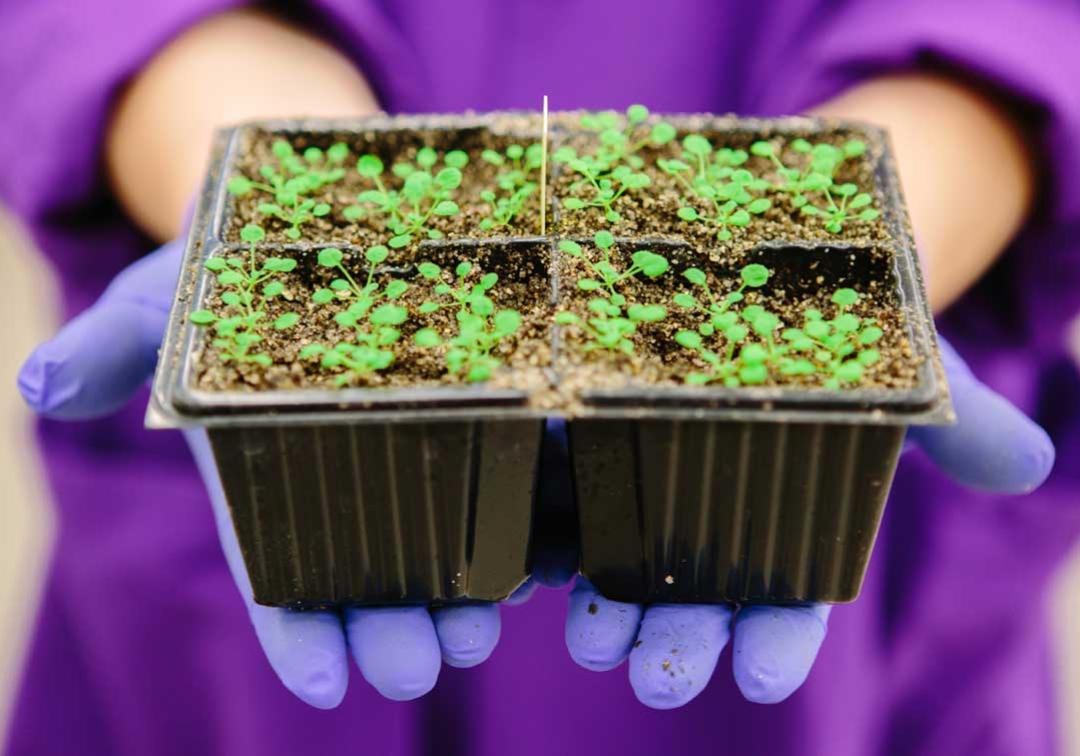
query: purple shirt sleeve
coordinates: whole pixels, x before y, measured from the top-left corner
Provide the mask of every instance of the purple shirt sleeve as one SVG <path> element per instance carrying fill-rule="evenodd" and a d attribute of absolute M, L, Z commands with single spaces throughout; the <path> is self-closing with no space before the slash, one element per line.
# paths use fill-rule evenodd
<path fill-rule="evenodd" d="M 991 0 L 979 3 L 968 0 L 861 0 L 840 5 L 834 12 L 823 6 L 798 28 L 788 28 L 788 36 L 762 35 L 766 41 L 753 69 L 754 110 L 765 112 L 801 110 L 841 91 L 854 81 L 889 72 L 926 69 L 957 73 L 986 85 L 1018 107 L 1036 129 L 1053 187 L 1044 198 L 1053 220 L 1072 220 L 1080 216 L 1080 91 L 1076 85 L 1080 72 L 1080 5 L 1060 0 Z"/>
<path fill-rule="evenodd" d="M 0 198 L 33 226 L 55 221 L 56 215 L 83 209 L 90 203 L 106 200 L 101 151 L 110 105 L 126 81 L 176 35 L 203 17 L 244 3 L 240 0 L 186 0 L 148 3 L 142 0 L 103 0 L 73 3 L 66 0 L 38 0 L 34 2 L 8 2 L 0 6 L 0 29 L 4 29 L 5 43 L 0 48 L 0 99 L 4 108 L 4 125 L 0 132 Z"/>

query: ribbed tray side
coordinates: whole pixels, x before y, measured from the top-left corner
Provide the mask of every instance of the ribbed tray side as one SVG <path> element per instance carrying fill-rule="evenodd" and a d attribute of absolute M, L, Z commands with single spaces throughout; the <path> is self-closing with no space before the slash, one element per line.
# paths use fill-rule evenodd
<path fill-rule="evenodd" d="M 528 577 L 533 518 L 533 505 L 537 490 L 537 479 L 544 426 L 543 419 L 479 423 L 480 455 L 476 469 L 477 487 L 473 494 L 474 506 L 474 519 L 468 531 L 471 539 L 468 555 L 467 596 L 478 599 L 497 600 L 508 597 Z"/>
<path fill-rule="evenodd" d="M 580 522 L 583 573 L 608 597 L 628 601 L 746 602 L 851 601 L 857 596 L 876 534 L 905 431 L 896 426 L 678 421 L 626 421 L 580 420 L 569 424 Z"/>
<path fill-rule="evenodd" d="M 345 603 L 383 603 L 503 599 L 526 579 L 532 513 L 542 420 L 268 427 L 210 429 L 210 437 L 222 482 L 257 602 L 270 605 L 308 607 Z"/>

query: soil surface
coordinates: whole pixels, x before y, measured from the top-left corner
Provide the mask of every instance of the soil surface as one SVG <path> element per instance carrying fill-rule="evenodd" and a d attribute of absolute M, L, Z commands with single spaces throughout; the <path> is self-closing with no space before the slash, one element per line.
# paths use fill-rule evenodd
<path fill-rule="evenodd" d="M 693 351 L 683 348 L 674 339 L 679 330 L 695 330 L 706 319 L 701 313 L 674 305 L 672 297 L 682 291 L 704 300 L 703 290 L 690 284 L 681 273 L 693 266 L 707 273 L 709 286 L 718 300 L 738 287 L 741 264 L 759 261 L 774 273 L 763 287 L 744 290 L 745 301 L 736 307 L 760 305 L 778 316 L 783 327 L 802 327 L 806 309 L 818 309 L 827 320 L 837 315 L 837 307 L 830 299 L 837 288 L 854 288 L 860 295 L 858 302 L 846 311 L 873 322 L 884 332 L 874 347 L 882 356 L 878 362 L 866 368 L 860 387 L 909 388 L 917 382 L 918 361 L 914 359 L 890 281 L 891 255 L 877 248 L 852 250 L 840 248 L 812 249 L 781 247 L 764 251 L 735 263 L 724 254 L 703 255 L 687 245 L 617 245 L 611 252 L 612 263 L 620 272 L 630 267 L 630 253 L 642 247 L 668 258 L 671 268 L 655 280 L 641 275 L 626 280 L 617 289 L 632 303 L 665 306 L 668 315 L 661 321 L 639 324 L 631 339 L 635 348 L 632 355 L 604 350 L 584 350 L 588 337 L 579 326 L 560 326 L 562 348 L 558 351 L 558 371 L 581 384 L 575 388 L 617 388 L 632 384 L 683 385 L 686 373 L 706 370 L 706 366 Z M 595 294 L 577 289 L 574 282 L 591 275 L 581 259 L 563 255 L 559 256 L 560 310 L 567 310 L 586 320 L 590 316 L 587 303 Z M 771 376 L 765 385 L 822 386 L 826 376 L 820 373 L 807 376 Z M 715 351 L 723 351 L 723 337 L 715 336 L 704 342 Z M 585 244 L 585 251 L 594 262 L 600 257 L 596 249 Z"/>
<path fill-rule="evenodd" d="M 480 158 L 486 148 L 503 153 L 511 144 L 526 146 L 540 141 L 539 131 L 523 131 L 517 136 L 494 134 L 487 130 L 470 129 L 427 130 L 404 133 L 370 131 L 357 134 L 299 134 L 290 140 L 297 153 L 313 146 L 326 149 L 338 142 L 349 145 L 351 155 L 344 164 L 346 176 L 312 198 L 332 205 L 331 213 L 303 224 L 301 241 L 368 246 L 385 243 L 391 235 L 387 230 L 383 216 L 374 212 L 355 222 L 345 219 L 343 209 L 356 203 L 358 193 L 376 188 L 373 181 L 360 175 L 355 169 L 358 156 L 372 154 L 383 160 L 385 170 L 380 179 L 387 189 L 400 190 L 404 180 L 392 174 L 391 167 L 396 162 L 414 162 L 421 147 L 431 147 L 438 151 L 440 160 L 432 169 L 435 173 L 443 167 L 441 157 L 449 150 L 463 150 L 469 155 L 469 163 L 462 169 L 463 181 L 452 197 L 462 211 L 456 216 L 432 216 L 428 225 L 452 239 L 540 235 L 540 192 L 534 193 L 509 225 L 489 230 L 480 229 L 480 222 L 491 215 L 491 208 L 479 195 L 488 188 L 500 196 L 509 194 L 497 188 L 496 177 L 509 168 L 494 165 Z M 258 204 L 274 201 L 266 192 L 254 191 L 241 197 L 229 197 L 224 237 L 227 242 L 239 242 L 239 230 L 248 223 L 263 225 L 269 242 L 293 243 L 285 234 L 290 224 L 256 211 Z M 242 175 L 258 181 L 260 167 L 266 165 L 278 166 L 270 147 L 280 136 L 264 132 L 256 132 L 248 137 L 231 175 Z M 418 233 L 416 243 L 427 237 Z"/>
<path fill-rule="evenodd" d="M 882 218 L 872 222 L 851 221 L 837 234 L 827 232 L 823 218 L 800 214 L 786 195 L 771 192 L 764 195 L 773 201 L 771 207 L 744 228 L 730 227 L 732 239 L 724 241 L 718 240 L 715 227 L 699 222 L 685 222 L 676 215 L 680 207 L 689 205 L 703 213 L 709 209 L 703 200 L 690 196 L 677 179 L 655 167 L 657 160 L 681 158 L 681 140 L 687 132 L 680 132 L 676 139 L 661 147 L 646 146 L 637 153 L 646 162 L 641 171 L 649 176 L 651 184 L 643 189 L 625 193 L 613 205 L 623 218 L 615 223 L 607 222 L 598 208 L 567 211 L 560 204 L 567 197 L 590 199 L 589 186 L 581 185 L 581 175 L 557 163 L 554 172 L 554 196 L 560 199 L 554 210 L 556 234 L 573 237 L 590 237 L 598 230 L 607 230 L 619 237 L 655 238 L 685 241 L 705 250 L 718 249 L 734 254 L 763 242 L 786 241 L 844 242 L 869 246 L 889 240 L 888 230 Z M 866 156 L 842 162 L 835 177 L 837 183 L 853 182 L 863 191 L 873 192 L 875 185 L 872 162 Z M 722 133 L 709 130 L 695 131 L 713 144 L 749 151 L 750 144 L 771 135 L 759 132 Z M 823 135 L 795 132 L 773 140 L 777 145 L 786 144 L 800 137 L 816 142 L 840 145 L 856 137 L 865 141 L 869 137 L 849 132 L 835 132 Z M 742 167 L 757 176 L 775 179 L 775 168 L 769 159 L 751 155 Z M 588 150 L 593 140 L 587 135 L 575 134 L 565 140 L 580 153 Z M 786 165 L 801 165 L 807 158 L 787 148 L 779 156 Z"/>
<path fill-rule="evenodd" d="M 248 390 L 321 387 L 334 388 L 341 371 L 321 368 L 318 359 L 300 360 L 299 353 L 307 344 L 318 343 L 330 348 L 342 341 L 349 341 L 353 331 L 338 324 L 333 317 L 348 307 L 351 299 L 346 296 L 323 305 L 312 302 L 313 292 L 327 286 L 340 275 L 318 265 L 315 252 L 300 253 L 296 270 L 278 277 L 286 286 L 284 294 L 269 301 L 264 322 L 269 323 L 288 311 L 301 314 L 300 323 L 288 330 L 263 329 L 264 342 L 257 350 L 271 355 L 274 364 L 267 368 L 250 363 L 224 363 L 212 345 L 199 353 L 198 387 L 209 390 Z M 506 367 L 505 386 L 527 388 L 535 383 L 537 371 L 551 363 L 551 321 L 553 313 L 547 244 L 516 243 L 426 248 L 421 258 L 441 266 L 445 283 L 458 285 L 451 271 L 459 262 L 470 261 L 474 268 L 464 280 L 474 285 L 486 273 L 496 273 L 500 280 L 488 293 L 497 309 L 515 309 L 522 315 L 522 324 L 514 335 L 503 340 L 493 353 Z M 424 301 L 449 301 L 432 293 L 435 283 L 418 275 L 415 265 L 393 269 L 383 267 L 373 278 L 383 286 L 395 279 L 407 282 L 410 288 L 396 301 L 409 309 L 410 317 L 398 327 L 402 336 L 393 348 L 396 356 L 393 366 L 351 384 L 372 387 L 394 387 L 461 383 L 460 377 L 447 373 L 445 364 L 446 345 L 421 349 L 412 339 L 420 328 L 434 328 L 447 340 L 456 333 L 456 319 L 452 308 L 425 315 L 418 311 Z M 356 253 L 347 252 L 342 264 L 361 285 L 367 276 L 367 265 Z M 228 311 L 218 294 L 212 295 L 207 307 L 216 312 Z"/>
<path fill-rule="evenodd" d="M 359 154 L 378 154 L 387 168 L 382 180 L 395 189 L 402 182 L 389 171 L 393 163 L 414 158 L 421 147 L 465 151 L 470 157 L 454 199 L 463 212 L 453 217 L 433 217 L 430 225 L 445 234 L 446 241 L 417 241 L 394 251 L 375 277 L 381 284 L 397 278 L 411 284 L 400 302 L 410 309 L 392 367 L 352 384 L 377 387 L 461 384 L 462 378 L 445 372 L 445 347 L 422 349 L 411 340 L 418 328 L 431 327 L 450 337 L 455 323 L 451 309 L 424 316 L 417 309 L 431 294 L 430 283 L 417 274 L 415 264 L 427 260 L 442 265 L 448 284 L 457 261 L 473 262 L 472 282 L 488 271 L 499 274 L 499 283 L 490 293 L 497 307 L 520 311 L 524 325 L 495 352 L 504 365 L 489 385 L 529 390 L 537 407 L 569 407 L 581 390 L 638 384 L 683 385 L 686 374 L 704 367 L 695 354 L 674 342 L 676 331 L 695 328 L 703 317 L 672 304 L 672 297 L 681 291 L 698 293 L 681 274 L 688 266 L 704 269 L 714 292 L 721 295 L 737 287 L 739 270 L 751 261 L 767 265 L 772 275 L 765 287 L 747 290 L 745 305 L 760 304 L 778 315 L 786 327 L 802 326 L 802 312 L 813 306 L 830 319 L 837 309 L 829 300 L 836 288 L 853 287 L 862 297 L 850 311 L 879 325 L 885 334 L 875 346 L 883 359 L 866 369 L 859 387 L 901 389 L 913 387 L 924 355 L 913 354 L 896 289 L 890 232 L 885 220 L 848 222 L 840 234 L 829 233 L 820 219 L 799 214 L 784 195 L 770 192 L 771 208 L 725 242 L 703 224 L 680 221 L 675 212 L 688 202 L 675 179 L 654 167 L 656 159 L 680 157 L 682 135 L 697 132 L 718 146 L 746 149 L 759 138 L 784 146 L 799 136 L 838 145 L 856 137 L 868 143 L 866 155 L 841 164 L 836 180 L 853 182 L 874 196 L 874 207 L 885 210 L 873 169 L 882 148 L 873 134 L 836 130 L 819 133 L 785 131 L 781 139 L 766 126 L 750 133 L 733 120 L 680 117 L 678 139 L 661 147 L 646 146 L 639 152 L 652 185 L 620 198 L 616 206 L 623 219 L 609 225 L 598 210 L 561 211 L 561 199 L 588 196 L 565 167 L 550 163 L 547 241 L 512 241 L 539 234 L 539 193 L 534 194 L 513 227 L 483 231 L 479 222 L 491 212 L 479 193 L 494 186 L 500 168 L 480 159 L 481 151 L 540 141 L 537 117 L 499 116 L 490 128 L 432 126 L 416 129 L 286 134 L 295 150 L 347 143 L 346 177 L 314 198 L 332 204 L 332 213 L 303 225 L 299 243 L 286 238 L 287 224 L 257 213 L 256 205 L 271 198 L 257 191 L 227 200 L 220 255 L 237 254 L 240 227 L 258 222 L 268 233 L 256 250 L 259 261 L 270 255 L 293 257 L 299 262 L 294 272 L 278 275 L 286 291 L 268 304 L 266 324 L 287 311 L 302 315 L 299 324 L 286 331 L 262 330 L 267 341 L 258 348 L 272 357 L 272 366 L 225 363 L 209 345 L 197 354 L 197 387 L 217 391 L 336 386 L 338 371 L 322 368 L 317 359 L 299 360 L 300 349 L 314 342 L 330 347 L 351 336 L 333 317 L 350 303 L 346 297 L 318 306 L 311 295 L 338 276 L 315 262 L 318 249 L 339 245 L 345 252 L 344 264 L 355 279 L 367 276 L 361 249 L 388 241 L 390 233 L 376 215 L 349 222 L 342 211 L 373 184 L 354 170 Z M 554 327 L 554 313 L 566 309 L 588 319 L 587 304 L 592 295 L 577 288 L 576 280 L 584 275 L 583 262 L 554 251 L 559 237 L 578 238 L 594 261 L 599 251 L 588 241 L 597 230 L 610 230 L 619 240 L 611 256 L 621 270 L 634 250 L 649 249 L 669 259 L 671 268 L 657 280 L 638 276 L 619 288 L 630 304 L 664 304 L 668 318 L 638 327 L 633 355 L 586 350 L 579 326 Z M 282 135 L 251 127 L 241 132 L 233 164 L 224 173 L 257 179 L 260 165 L 277 164 L 270 145 Z M 552 117 L 551 151 L 565 144 L 588 152 L 596 137 L 577 128 L 577 115 L 559 114 Z M 822 376 L 770 378 L 770 385 L 821 386 Z M 758 175 L 773 176 L 769 160 L 753 156 L 744 167 Z M 230 314 L 215 288 L 203 306 L 221 316 Z M 802 157 L 788 151 L 781 157 L 790 164 Z"/>

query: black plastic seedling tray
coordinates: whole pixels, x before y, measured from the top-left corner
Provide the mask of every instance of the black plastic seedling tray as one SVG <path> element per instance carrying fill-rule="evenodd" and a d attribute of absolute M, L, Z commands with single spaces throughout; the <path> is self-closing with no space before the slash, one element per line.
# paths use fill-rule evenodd
<path fill-rule="evenodd" d="M 532 512 L 544 417 L 529 409 L 526 392 L 468 386 L 407 389 L 275 390 L 255 392 L 211 392 L 194 388 L 194 356 L 203 345 L 204 334 L 187 322 L 191 312 L 203 307 L 214 283 L 202 265 L 207 259 L 244 247 L 225 241 L 229 214 L 225 183 L 242 139 L 261 127 L 284 133 L 357 130 L 392 133 L 402 128 L 396 120 L 384 118 L 349 124 L 301 123 L 252 124 L 220 132 L 215 142 L 211 167 L 189 234 L 178 290 L 155 381 L 147 423 L 154 427 L 206 427 L 257 603 L 304 608 L 347 603 L 384 604 L 505 599 L 528 578 Z M 329 244 L 264 244 L 302 254 Z M 443 118 L 438 127 L 447 128 L 460 120 Z M 450 242 L 423 242 L 435 250 Z"/>
<path fill-rule="evenodd" d="M 370 389 L 211 392 L 194 388 L 194 359 L 205 337 L 187 318 L 204 304 L 214 283 L 202 263 L 237 246 L 224 241 L 229 212 L 225 185 L 240 143 L 257 129 L 285 134 L 394 134 L 401 131 L 483 129 L 488 117 L 427 116 L 328 122 L 264 122 L 222 131 L 215 144 L 212 166 L 193 223 L 147 420 L 154 427 L 206 426 L 257 602 L 285 606 L 504 599 L 528 577 L 533 502 L 544 418 L 566 414 L 581 535 L 581 570 L 607 597 L 631 601 L 848 601 L 858 594 L 907 425 L 950 422 L 951 410 L 914 248 L 885 134 L 864 125 L 856 127 L 870 137 L 877 184 L 874 191 L 888 227 L 892 254 L 888 266 L 867 266 L 852 245 L 784 241 L 763 245 L 753 253 L 784 277 L 810 275 L 788 260 L 815 258 L 839 280 L 858 282 L 869 276 L 894 288 L 919 374 L 912 389 L 850 389 L 647 387 L 583 391 L 571 408 L 539 409 L 528 391 L 477 386 Z M 806 134 L 853 125 L 798 118 L 768 121 L 690 116 L 664 119 L 676 126 L 724 131 Z M 559 302 L 559 236 L 422 242 L 431 249 L 487 244 L 546 249 L 553 306 Z M 551 385 L 560 383 L 554 364 L 560 345 L 560 328 L 552 326 Z M 681 239 L 633 239 L 621 242 L 686 245 Z M 285 244 L 296 252 L 328 244 Z M 552 150 L 567 132 L 555 131 Z M 557 199 L 549 216 L 558 221 Z"/>
<path fill-rule="evenodd" d="M 864 285 L 872 278 L 892 289 L 904 319 L 913 359 L 920 360 L 916 384 L 910 389 L 849 389 L 654 387 L 584 392 L 585 413 L 568 425 L 581 531 L 582 572 L 609 598 L 637 602 L 848 602 L 858 596 L 908 425 L 954 422 L 937 348 L 935 331 L 887 135 L 871 126 L 857 126 L 872 139 L 869 158 L 874 161 L 875 194 L 890 236 L 892 256 L 887 266 L 863 254 L 857 245 L 777 240 L 756 248 L 754 258 L 797 287 L 808 287 L 827 268 L 830 281 Z M 768 133 L 825 131 L 827 125 L 804 119 L 783 119 L 764 124 Z M 757 130 L 763 122 L 741 120 L 735 128 Z"/>

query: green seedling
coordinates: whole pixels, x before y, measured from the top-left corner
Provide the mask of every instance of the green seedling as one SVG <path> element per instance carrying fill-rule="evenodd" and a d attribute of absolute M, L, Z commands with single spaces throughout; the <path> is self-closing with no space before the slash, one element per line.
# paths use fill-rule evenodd
<path fill-rule="evenodd" d="M 241 231 L 241 239 L 248 244 L 248 256 L 213 257 L 205 262 L 205 268 L 215 274 L 217 283 L 223 289 L 219 297 L 227 309 L 223 316 L 206 309 L 195 311 L 190 316 L 190 322 L 201 327 L 212 327 L 216 335 L 211 344 L 217 351 L 222 362 L 251 363 L 268 368 L 272 363 L 272 358 L 264 352 L 257 351 L 256 347 L 264 341 L 264 332 L 267 327 L 266 310 L 269 301 L 283 294 L 285 287 L 279 276 L 294 270 L 297 264 L 293 258 L 267 257 L 260 266 L 256 261 L 256 245 L 265 238 L 265 231 L 257 225 L 247 225 Z M 276 330 L 288 330 L 299 322 L 301 316 L 293 311 L 278 316 L 269 326 Z"/>
<path fill-rule="evenodd" d="M 335 380 L 339 386 L 360 382 L 376 372 L 388 369 L 396 357 L 391 347 L 400 340 L 401 334 L 398 328 L 408 317 L 408 309 L 397 302 L 409 287 L 405 281 L 393 280 L 382 286 L 374 280 L 376 267 L 385 261 L 390 253 L 386 246 L 378 245 L 368 249 L 364 255 L 368 265 L 364 285 L 359 284 L 343 265 L 344 255 L 339 248 L 322 249 L 318 256 L 318 264 L 340 275 L 332 280 L 328 288 L 319 288 L 311 297 L 317 305 L 348 302 L 346 308 L 336 313 L 334 319 L 338 325 L 352 330 L 352 340 L 341 342 L 331 348 L 316 343 L 304 346 L 299 353 L 300 359 L 319 359 L 323 368 L 344 370 Z"/>
<path fill-rule="evenodd" d="M 387 226 L 393 235 L 388 242 L 389 247 L 397 249 L 409 245 L 421 231 L 430 239 L 442 238 L 443 234 L 436 229 L 426 227 L 432 216 L 450 217 L 460 214 L 460 208 L 453 198 L 462 181 L 462 170 L 468 163 L 468 155 L 459 149 L 446 152 L 442 157 L 442 169 L 435 170 L 441 156 L 431 147 L 423 147 L 417 153 L 414 162 L 398 162 L 391 167 L 391 174 L 402 182 L 399 189 L 391 189 L 384 181 L 385 166 L 380 158 L 370 154 L 361 156 L 357 163 L 357 170 L 361 177 L 370 181 L 375 187 L 358 194 L 356 205 L 351 205 L 343 211 L 347 220 L 354 221 L 374 214 L 384 217 Z"/>
<path fill-rule="evenodd" d="M 767 359 L 770 354 L 760 344 L 746 343 L 753 332 L 762 335 L 773 349 L 772 335 L 778 324 L 778 318 L 759 307 L 740 312 L 737 306 L 744 301 L 746 288 L 761 288 L 769 278 L 769 270 L 760 264 L 751 264 L 740 270 L 740 288 L 720 297 L 709 286 L 706 274 L 698 268 L 688 268 L 682 276 L 703 293 L 697 297 L 690 293 L 679 293 L 672 299 L 677 306 L 704 314 L 706 318 L 695 331 L 685 330 L 677 332 L 675 339 L 682 347 L 695 351 L 708 368 L 708 372 L 691 372 L 686 377 L 686 382 L 692 384 L 721 382 L 730 387 L 764 383 L 768 377 Z M 715 341 L 720 336 L 723 340 L 721 350 L 709 349 L 705 340 Z"/>
<path fill-rule="evenodd" d="M 575 182 L 570 189 L 576 192 L 580 187 L 588 185 L 593 195 L 587 199 L 576 197 L 568 197 L 561 200 L 561 207 L 568 211 L 575 211 L 598 208 L 607 222 L 614 223 L 620 221 L 622 216 L 613 206 L 623 195 L 650 185 L 652 181 L 647 174 L 634 171 L 626 165 L 620 165 L 610 171 L 607 164 L 588 156 L 581 158 L 567 154 L 573 148 L 562 148 L 553 156 L 553 160 L 565 162 L 570 168 L 583 177 L 581 181 Z"/>
<path fill-rule="evenodd" d="M 228 182 L 227 191 L 236 196 L 245 196 L 256 190 L 273 196 L 274 201 L 261 203 L 255 208 L 260 214 L 276 218 L 290 225 L 285 234 L 292 239 L 299 239 L 301 235 L 300 226 L 316 218 L 331 213 L 331 206 L 311 196 L 327 185 L 338 181 L 345 176 L 344 164 L 349 154 L 348 147 L 341 142 L 324 151 L 312 146 L 299 155 L 288 141 L 278 140 L 272 144 L 272 151 L 277 159 L 277 165 L 263 165 L 259 172 L 263 181 L 254 181 L 244 176 L 235 176 Z"/>
<path fill-rule="evenodd" d="M 430 262 L 421 263 L 418 267 L 419 274 L 432 284 L 433 299 L 424 302 L 419 309 L 421 314 L 429 315 L 442 309 L 454 308 L 457 331 L 447 339 L 434 328 L 429 327 L 418 330 L 414 336 L 415 344 L 425 348 L 433 348 L 448 344 L 445 357 L 449 374 L 462 374 L 467 382 L 487 381 L 502 364 L 492 353 L 504 340 L 514 336 L 523 321 L 520 313 L 511 309 L 496 310 L 495 305 L 489 294 L 499 281 L 495 272 L 483 273 L 465 260 L 456 266 L 453 272 L 454 284 L 445 282 L 444 271 L 437 265 Z M 473 283 L 469 280 L 475 273 L 480 278 Z"/>
<path fill-rule="evenodd" d="M 519 145 L 511 145 L 502 153 L 489 149 L 483 151 L 481 157 L 485 162 L 504 168 L 495 179 L 499 191 L 484 190 L 480 196 L 491 208 L 491 215 L 481 220 L 480 227 L 487 230 L 509 226 L 521 214 L 530 197 L 539 190 L 538 176 L 544 159 L 542 144 L 532 144 L 526 148 Z"/>
<path fill-rule="evenodd" d="M 764 266 L 756 263 L 745 266 L 740 272 L 740 287 L 720 297 L 709 286 L 706 274 L 700 269 L 692 267 L 685 270 L 682 275 L 690 284 L 702 293 L 698 296 L 684 291 L 673 296 L 673 302 L 680 307 L 702 313 L 708 318 L 697 328 L 702 336 L 710 336 L 717 332 L 723 332 L 739 320 L 738 316 L 731 311 L 732 306 L 744 302 L 746 288 L 761 288 L 768 280 L 770 271 Z"/>
<path fill-rule="evenodd" d="M 581 260 L 590 274 L 577 280 L 576 285 L 579 290 L 594 293 L 587 306 L 592 316 L 585 320 L 568 310 L 556 314 L 556 322 L 561 325 L 580 327 L 588 339 L 584 347 L 585 352 L 596 350 L 619 351 L 632 355 L 634 348 L 631 338 L 640 323 L 660 321 L 667 316 L 666 308 L 653 304 L 628 304 L 625 295 L 618 291 L 618 286 L 639 275 L 657 279 L 669 269 L 667 259 L 649 250 L 637 250 L 631 256 L 631 265 L 621 272 L 613 264 L 610 251 L 614 244 L 614 238 L 609 232 L 601 231 L 594 235 L 594 245 L 600 253 L 600 259 L 595 262 L 587 255 L 581 245 L 571 240 L 561 240 L 558 247 L 562 253 Z"/>
<path fill-rule="evenodd" d="M 513 222 L 524 210 L 531 196 L 537 193 L 539 185 L 531 182 L 502 197 L 490 190 L 481 191 L 481 198 L 490 206 L 491 216 L 482 219 L 479 225 L 482 230 L 491 230 L 511 226 Z"/>
<path fill-rule="evenodd" d="M 873 321 L 863 320 L 847 311 L 860 296 L 850 288 L 837 289 L 831 300 L 838 306 L 837 316 L 828 321 L 815 309 L 805 310 L 803 328 L 786 328 L 778 316 L 760 305 L 743 306 L 746 288 L 761 288 L 768 280 L 770 271 L 762 265 L 752 264 L 740 270 L 741 286 L 723 297 L 712 293 L 703 270 L 688 268 L 683 275 L 695 287 L 704 292 L 703 297 L 687 293 L 676 294 L 674 301 L 679 306 L 705 315 L 706 319 L 694 330 L 680 330 L 674 338 L 678 344 L 694 352 L 707 367 L 705 372 L 693 371 L 684 378 L 689 385 L 720 382 L 729 387 L 764 384 L 774 373 L 783 376 L 820 376 L 826 388 L 834 388 L 861 380 L 864 367 L 877 362 L 881 356 L 871 346 L 882 337 L 882 331 Z M 717 349 L 710 346 L 719 340 Z"/>
<path fill-rule="evenodd" d="M 613 167 L 622 163 L 635 170 L 644 168 L 644 161 L 637 153 L 647 146 L 661 146 L 676 138 L 676 129 L 664 121 L 654 123 L 650 128 L 645 128 L 651 112 L 645 105 L 635 104 L 628 107 L 621 119 L 615 111 L 588 113 L 582 116 L 579 123 L 581 127 L 596 134 L 600 145 L 595 156 Z"/>
<path fill-rule="evenodd" d="M 644 160 L 637 153 L 647 145 L 662 146 L 676 137 L 675 127 L 663 122 L 655 123 L 641 138 L 634 138 L 650 115 L 648 109 L 642 105 L 632 105 L 625 113 L 625 126 L 620 129 L 620 117 L 613 111 L 585 114 L 581 120 L 582 127 L 598 134 L 598 145 L 593 153 L 579 156 L 574 148 L 566 146 L 556 151 L 552 158 L 582 177 L 570 186 L 572 193 L 586 188 L 592 195 L 586 198 L 568 197 L 560 202 L 567 212 L 598 208 L 607 222 L 616 223 L 622 218 L 614 206 L 617 200 L 628 193 L 644 188 L 652 183 L 649 176 L 640 170 L 644 167 Z"/>
<path fill-rule="evenodd" d="M 808 357 L 798 368 L 793 367 L 788 369 L 808 373 L 810 368 L 805 364 L 811 359 L 826 376 L 824 384 L 827 388 L 838 388 L 844 384 L 856 383 L 862 379 L 865 367 L 872 365 L 880 360 L 880 353 L 873 347 L 883 335 L 882 329 L 872 320 L 861 318 L 848 311 L 859 300 L 859 294 L 851 288 L 841 288 L 834 293 L 830 301 L 837 306 L 837 314 L 831 319 L 825 319 L 820 311 L 813 309 L 805 310 L 802 329 L 786 329 L 783 336 L 795 350 L 806 353 Z"/>
<path fill-rule="evenodd" d="M 794 153 L 804 156 L 801 167 L 789 167 L 782 162 L 777 149 L 771 142 L 759 141 L 750 146 L 752 154 L 769 159 L 776 168 L 777 180 L 772 189 L 791 195 L 791 205 L 804 215 L 823 217 L 828 232 L 836 234 L 842 232 L 845 223 L 851 220 L 870 222 L 880 217 L 879 211 L 872 207 L 873 200 L 870 194 L 858 191 L 857 185 L 849 182 L 837 184 L 835 180 L 838 169 L 846 161 L 855 159 L 865 154 L 866 144 L 860 140 L 850 140 L 840 147 L 823 143 L 811 144 L 804 139 L 795 139 L 790 146 Z"/>
<path fill-rule="evenodd" d="M 719 242 L 732 239 L 732 229 L 749 226 L 753 217 L 765 213 L 771 206 L 770 199 L 754 195 L 770 188 L 769 183 L 757 177 L 743 167 L 749 156 L 745 151 L 726 148 L 717 149 L 703 136 L 692 134 L 684 138 L 682 157 L 676 160 L 659 160 L 657 164 L 662 171 L 676 178 L 684 191 L 683 204 L 676 213 L 681 220 L 692 223 L 698 222 L 714 229 Z M 699 206 L 692 204 L 697 199 Z"/>
<path fill-rule="evenodd" d="M 845 183 L 837 185 L 828 185 L 822 193 L 827 205 L 819 206 L 808 202 L 799 208 L 800 214 L 824 217 L 826 230 L 834 234 L 841 233 L 846 222 L 853 220 L 868 222 L 875 220 L 880 216 L 879 211 L 871 206 L 872 198 L 867 192 L 860 193 L 855 183 Z"/>
<path fill-rule="evenodd" d="M 496 179 L 498 188 L 507 192 L 516 190 L 535 180 L 543 162 L 542 144 L 537 143 L 524 147 L 517 145 L 509 145 L 503 153 L 486 148 L 481 154 L 481 159 L 490 164 L 502 168 Z"/>

